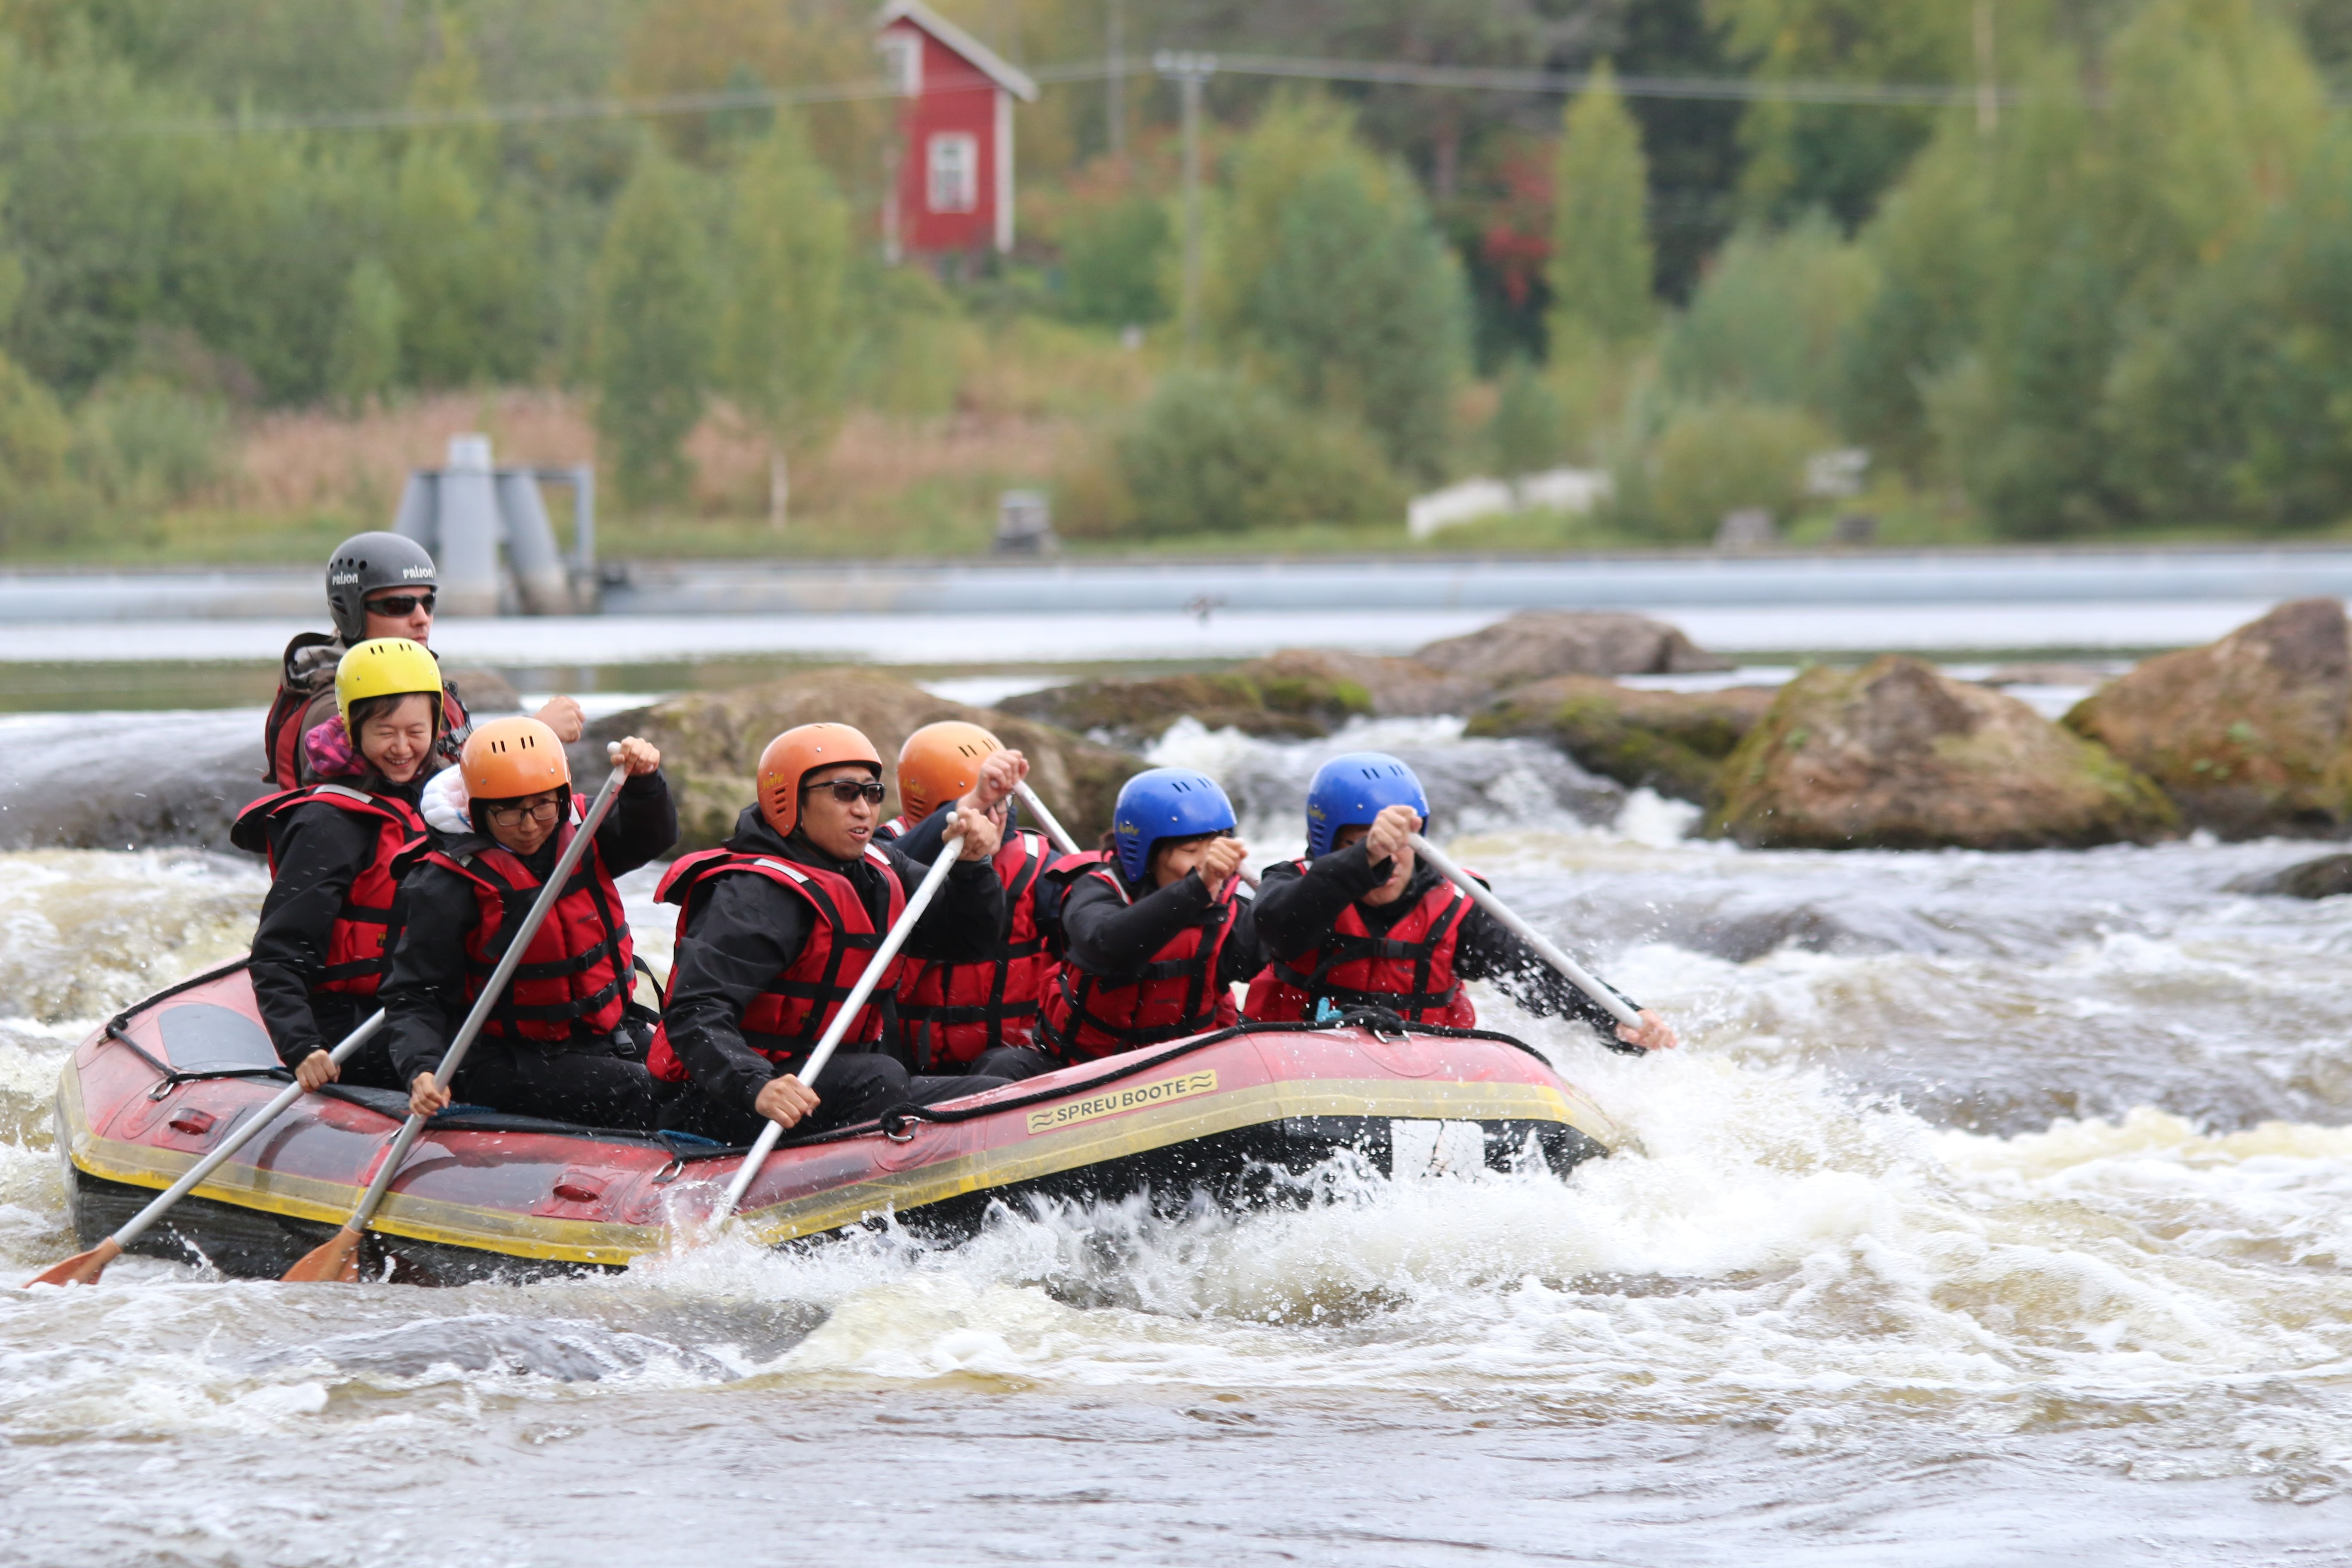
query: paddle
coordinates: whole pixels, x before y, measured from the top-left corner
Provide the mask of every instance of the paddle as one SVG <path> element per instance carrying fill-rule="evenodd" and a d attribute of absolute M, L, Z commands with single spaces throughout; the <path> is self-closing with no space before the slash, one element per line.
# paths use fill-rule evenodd
<path fill-rule="evenodd" d="M 262 1131 L 305 1092 L 299 1081 L 289 1085 L 214 1151 L 97 1247 L 69 1258 L 27 1281 L 27 1285 L 95 1283 L 106 1267 L 175 1205 Z M 330 1059 L 340 1065 L 377 1033 L 385 1021 L 385 1014 L 379 1009 L 330 1051 Z"/>
<path fill-rule="evenodd" d="M 1021 801 L 1036 817 L 1056 847 L 1068 855 L 1081 853 L 1076 841 L 1058 821 L 1034 790 L 1024 781 L 1015 784 L 1015 792 Z"/>
<path fill-rule="evenodd" d="M 1642 1020 L 1633 1009 L 1508 908 L 1497 897 L 1428 842 L 1421 834 L 1413 833 L 1407 839 L 1413 851 L 1447 878 L 1499 922 L 1528 944 L 1531 949 L 1622 1024 L 1640 1028 Z"/>
<path fill-rule="evenodd" d="M 530 942 L 578 866 L 627 773 L 625 766 L 614 766 L 477 999 L 434 1075 L 439 1086 L 447 1089 L 490 1012 L 494 1009 Z M 367 1226 L 427 1119 L 413 1113 L 405 1120 L 355 1211 L 333 1237 L 296 1262 L 281 1279 L 288 1281 L 354 1281 L 357 1278 L 359 1249 Z M 616 743 L 608 748 L 608 755 L 618 752 Z"/>
<path fill-rule="evenodd" d="M 945 838 L 937 858 L 883 940 L 797 1076 L 803 1085 L 811 1087 L 852 1024 L 956 861 L 962 839 L 959 833 Z M 738 1171 L 721 1202 L 707 1222 L 713 1230 L 731 1215 L 785 1129 L 782 1124 L 769 1120 Z"/>

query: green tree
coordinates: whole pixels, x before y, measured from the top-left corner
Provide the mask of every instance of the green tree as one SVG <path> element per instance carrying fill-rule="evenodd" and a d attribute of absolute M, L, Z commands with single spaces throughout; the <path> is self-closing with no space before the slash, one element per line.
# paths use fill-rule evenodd
<path fill-rule="evenodd" d="M 1173 240 L 1173 229 L 1162 203 L 1139 194 L 1081 212 L 1067 224 L 1062 247 L 1069 313 L 1076 320 L 1108 326 L 1147 325 L 1165 319 L 1170 312 L 1162 279 Z"/>
<path fill-rule="evenodd" d="M 346 288 L 343 307 L 330 350 L 328 388 L 346 407 L 356 410 L 390 392 L 398 382 L 402 363 L 401 330 L 404 306 L 397 284 L 381 262 L 371 257 L 353 265 Z"/>
<path fill-rule="evenodd" d="M 812 158 L 798 121 L 787 115 L 751 150 L 734 174 L 727 229 L 727 289 L 716 364 L 718 381 L 743 413 L 760 424 L 771 449 L 771 525 L 782 530 L 788 515 L 790 461 L 827 437 L 842 414 L 852 332 L 846 278 L 851 240 L 849 211 L 823 168 Z"/>
<path fill-rule="evenodd" d="M 1466 300 L 1455 260 L 1416 199 L 1385 205 L 1358 168 L 1341 161 L 1309 176 L 1295 193 L 1245 321 L 1271 356 L 1287 390 L 1302 404 L 1351 414 L 1374 434 L 1397 467 L 1428 479 L 1443 474 L 1453 389 L 1465 356 Z"/>
<path fill-rule="evenodd" d="M 1214 216 L 1214 258 L 1203 283 L 1203 315 L 1213 329 L 1229 341 L 1245 334 L 1258 300 L 1260 280 L 1279 249 L 1294 200 L 1306 183 L 1318 175 L 1346 172 L 1383 207 L 1402 194 L 1391 188 L 1391 170 L 1356 139 L 1353 117 L 1346 109 L 1325 98 L 1287 93 L 1277 96 L 1233 153 L 1230 178 Z"/>
<path fill-rule="evenodd" d="M 1778 234 L 1746 228 L 1735 236 L 1664 341 L 1661 363 L 1669 387 L 1685 397 L 1731 395 L 1804 406 L 1826 416 L 1837 398 L 1837 353 L 1845 333 L 1871 303 L 1877 279 L 1869 254 L 1844 240 L 1827 216 L 1816 213 Z"/>
<path fill-rule="evenodd" d="M 1166 376 L 1113 443 L 1115 461 L 1132 502 L 1134 526 L 1148 536 L 1235 531 L 1267 526 L 1392 521 L 1402 513 L 1403 492 L 1362 429 L 1345 420 L 1301 412 L 1275 394 L 1228 372 L 1180 371 Z"/>
<path fill-rule="evenodd" d="M 1555 212 L 1549 279 L 1552 296 L 1550 331 L 1555 353 L 1623 344 L 1646 333 L 1653 321 L 1653 255 L 1645 208 L 1648 175 L 1638 127 L 1627 110 L 1604 62 L 1591 87 L 1568 103 L 1555 169 Z"/>
<path fill-rule="evenodd" d="M 593 275 L 593 336 L 591 352 L 600 441 L 624 505 L 640 509 L 682 494 L 691 472 L 682 445 L 702 416 L 713 353 L 714 305 L 707 242 L 685 171 L 649 146 L 619 196 Z"/>
<path fill-rule="evenodd" d="M 1525 358 L 1514 356 L 1501 375 L 1496 406 L 1490 427 L 1490 443 L 1500 471 L 1507 478 L 1543 471 L 1558 462 L 1564 449 L 1566 414 L 1557 395 Z"/>

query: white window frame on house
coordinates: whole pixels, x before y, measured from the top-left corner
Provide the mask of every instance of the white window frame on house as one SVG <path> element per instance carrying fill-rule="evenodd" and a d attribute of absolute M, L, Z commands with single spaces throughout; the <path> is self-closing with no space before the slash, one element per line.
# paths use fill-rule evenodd
<path fill-rule="evenodd" d="M 922 41 L 919 36 L 903 29 L 884 33 L 877 42 L 883 61 L 885 79 L 903 97 L 918 97 L 921 91 Z"/>
<path fill-rule="evenodd" d="M 935 132 L 928 138 L 925 152 L 927 207 L 931 213 L 971 213 L 979 206 L 978 137 L 971 132 Z"/>

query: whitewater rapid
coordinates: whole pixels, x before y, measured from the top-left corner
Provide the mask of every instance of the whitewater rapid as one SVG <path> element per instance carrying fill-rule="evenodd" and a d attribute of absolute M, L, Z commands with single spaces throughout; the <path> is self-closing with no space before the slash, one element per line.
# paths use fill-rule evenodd
<path fill-rule="evenodd" d="M 1630 1061 L 1482 990 L 1482 1016 L 1539 1044 L 1632 1133 L 1632 1145 L 1565 1183 L 1529 1173 L 1392 1184 L 1341 1163 L 1310 1207 L 1157 1217 L 1139 1204 L 1008 1211 L 966 1246 L 937 1249 L 892 1228 L 772 1254 L 726 1245 L 602 1278 L 445 1290 L 225 1283 L 196 1268 L 126 1258 L 94 1289 L 0 1294 L 0 1559 L 12 1563 L 464 1563 L 1071 1561 L 1780 1563 L 2332 1563 L 2352 1532 L 2351 925 L 2338 907 L 2234 894 L 2231 880 L 2311 854 L 2310 846 L 2189 844 L 2021 856 L 1752 853 L 1682 838 L 1687 810 L 1584 778 L 1545 751 L 1424 721 L 1294 748 L 1182 730 L 1161 746 L 1226 778 L 1262 860 L 1296 850 L 1296 791 L 1320 755 L 1370 740 L 1406 752 L 1433 779 L 1444 835 L 1509 899 L 1685 1034 L 1672 1056 Z M 177 850 L 0 855 L 0 1265 L 20 1276 L 71 1249 L 47 1110 L 62 1054 L 107 1011 L 242 946 L 266 883 L 249 859 Z M 658 964 L 670 926 L 642 872 L 627 884 L 632 919 Z"/>

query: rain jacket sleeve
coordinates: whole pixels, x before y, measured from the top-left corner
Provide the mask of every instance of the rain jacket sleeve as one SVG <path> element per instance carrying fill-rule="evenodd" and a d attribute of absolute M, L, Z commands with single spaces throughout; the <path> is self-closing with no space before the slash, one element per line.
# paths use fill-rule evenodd
<path fill-rule="evenodd" d="M 715 1100 L 752 1111 L 758 1093 L 777 1073 L 775 1065 L 745 1044 L 739 1021 L 767 983 L 793 963 L 807 940 L 814 916 L 805 901 L 763 877 L 737 874 L 719 877 L 695 894 L 696 903 L 674 954 L 672 973 L 664 1008 L 664 1025 L 670 1047 L 699 1089 Z"/>
<path fill-rule="evenodd" d="M 1611 1047 L 1638 1052 L 1641 1047 L 1622 1045 L 1616 1035 L 1617 1022 L 1603 1008 L 1542 960 L 1527 944 L 1491 918 L 1483 909 L 1473 909 L 1464 920 L 1456 951 L 1454 972 L 1460 980 L 1488 980 L 1532 1014 L 1576 1018 L 1591 1026 Z M 1609 990 L 1636 1012 L 1640 1006 L 1612 985 Z"/>
<path fill-rule="evenodd" d="M 676 844 L 679 833 L 676 805 L 665 774 L 659 771 L 625 779 L 604 823 L 600 824 L 596 839 L 597 850 L 609 873 L 616 879 L 654 861 Z"/>
<path fill-rule="evenodd" d="M 1059 917 L 1069 961 L 1080 970 L 1109 978 L 1134 974 L 1186 929 L 1199 924 L 1213 901 L 1196 871 L 1128 905 L 1100 878 L 1082 877 L 1062 897 Z M 1234 927 L 1227 938 L 1219 963 L 1220 983 L 1245 982 L 1265 965 L 1251 901 L 1246 896 L 1235 900 Z"/>
<path fill-rule="evenodd" d="M 253 943 L 249 971 L 258 1007 L 281 1059 L 290 1068 L 331 1044 L 320 1036 L 310 994 L 326 964 L 330 931 L 352 884 L 376 849 L 377 831 L 368 820 L 322 802 L 299 806 L 276 826 L 275 876 L 265 900 Z"/>
<path fill-rule="evenodd" d="M 387 1014 L 388 1048 L 400 1082 L 412 1085 L 417 1074 L 435 1070 L 466 1013 L 467 937 L 480 921 L 479 908 L 473 889 L 464 879 L 443 867 L 422 863 L 410 870 L 401 882 L 407 919 L 379 997 Z"/>

